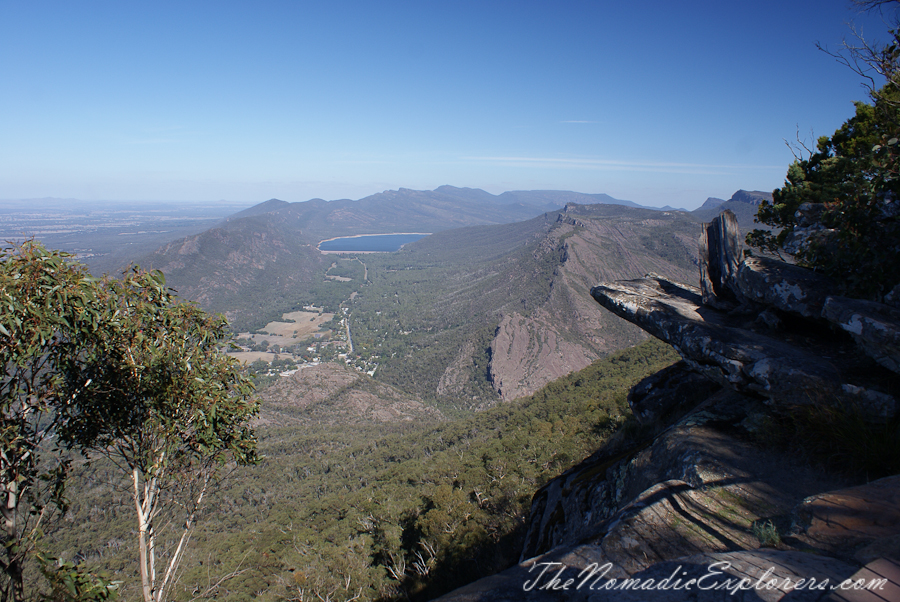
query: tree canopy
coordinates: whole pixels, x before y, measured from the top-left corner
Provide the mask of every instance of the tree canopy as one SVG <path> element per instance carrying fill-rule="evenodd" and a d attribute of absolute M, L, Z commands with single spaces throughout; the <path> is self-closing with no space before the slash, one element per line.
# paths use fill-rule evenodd
<path fill-rule="evenodd" d="M 108 599 L 112 592 L 103 581 L 81 573 L 73 564 L 59 564 L 39 549 L 41 529 L 49 514 L 66 508 L 65 485 L 71 459 L 68 450 L 94 451 L 118 463 L 134 486 L 145 598 L 161 601 L 175 570 L 197 509 L 220 467 L 229 461 L 241 464 L 254 462 L 256 441 L 249 424 L 257 405 L 248 398 L 252 387 L 236 361 L 219 352 L 228 335 L 225 319 L 177 300 L 159 272 L 127 271 L 121 279 L 93 278 L 69 256 L 31 241 L 0 250 L 0 357 L 6 370 L 0 379 L 0 535 L 6 555 L 0 562 L 0 600 L 26 600 L 24 571 L 28 558 L 37 559 L 53 590 L 81 591 L 80 599 Z M 156 528 L 153 521 L 171 500 L 185 510 L 182 535 L 161 579 L 155 577 Z"/>
<path fill-rule="evenodd" d="M 67 381 L 67 375 L 80 371 L 77 366 L 86 360 L 81 351 L 95 341 L 105 314 L 99 290 L 99 281 L 90 277 L 82 266 L 71 262 L 65 254 L 48 251 L 38 244 L 28 243 L 0 250 L 0 360 L 5 368 L 0 380 L 0 510 L 3 520 L 1 540 L 6 557 L 0 562 L 0 600 L 21 600 L 25 598 L 24 562 L 35 549 L 41 529 L 54 509 L 65 507 L 64 486 L 69 463 L 63 455 L 51 451 L 55 433 L 63 423 L 64 408 L 80 402 L 86 381 Z"/>
<path fill-rule="evenodd" d="M 165 285 L 162 273 L 132 270 L 121 280 L 106 283 L 117 307 L 98 349 L 103 361 L 89 364 L 91 384 L 82 402 L 70 412 L 59 434 L 63 441 L 108 458 L 130 478 L 137 523 L 143 598 L 147 602 L 162 602 L 173 581 L 197 512 L 222 466 L 229 462 L 246 465 L 256 461 L 256 438 L 248 425 L 258 408 L 249 398 L 253 386 L 236 359 L 228 357 L 219 349 L 230 337 L 225 318 L 207 313 L 192 304 L 179 302 Z M 167 555 L 165 570 L 158 571 L 156 559 L 168 537 L 176 542 Z M 160 537 L 166 525 L 180 532 Z M 87 380 L 82 373 L 74 381 Z"/>
<path fill-rule="evenodd" d="M 868 56 L 876 70 L 888 79 L 884 85 L 871 93 L 871 103 L 857 102 L 854 116 L 846 121 L 833 135 L 820 137 L 814 150 L 805 158 L 800 157 L 789 167 L 784 186 L 773 191 L 773 202 L 761 202 L 756 221 L 776 228 L 775 232 L 756 229 L 746 239 L 753 246 L 771 251 L 789 253 L 801 264 L 821 271 L 834 279 L 845 294 L 882 301 L 900 282 L 900 161 L 900 80 L 897 67 L 900 62 L 900 38 L 894 30 L 892 43 L 876 51 L 868 48 Z"/>

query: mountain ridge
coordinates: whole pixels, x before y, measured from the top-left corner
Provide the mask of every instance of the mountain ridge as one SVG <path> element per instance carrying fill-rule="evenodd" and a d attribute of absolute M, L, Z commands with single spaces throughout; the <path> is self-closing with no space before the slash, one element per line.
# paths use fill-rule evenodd
<path fill-rule="evenodd" d="M 529 200 L 527 205 L 474 203 L 464 199 L 497 197 L 476 189 L 447 187 L 434 191 L 392 190 L 357 201 L 266 202 L 250 213 L 194 237 L 171 243 L 142 263 L 162 270 L 181 295 L 211 310 L 224 312 L 237 332 L 252 331 L 283 314 L 314 304 L 347 320 L 347 324 L 328 326 L 332 334 L 353 331 L 353 361 L 378 374 L 375 379 L 416 397 L 455 407 L 476 408 L 528 395 L 554 379 L 581 368 L 615 350 L 638 343 L 646 336 L 639 329 L 595 308 L 587 291 L 597 281 L 640 277 L 649 272 L 687 275 L 696 268 L 695 246 L 700 227 L 695 214 L 601 203 L 580 204 L 569 200 L 563 208 L 514 221 L 526 206 L 532 214 L 540 207 L 535 200 L 596 199 L 596 195 L 553 191 L 549 198 L 539 191 L 506 195 L 505 201 Z M 434 233 L 392 254 L 353 255 L 358 275 L 348 272 L 348 259 L 319 253 L 315 244 L 329 235 L 427 230 Z"/>
<path fill-rule="evenodd" d="M 726 209 L 734 213 L 743 232 L 748 232 L 761 226 L 755 223 L 755 218 L 760 202 L 764 200 L 772 202 L 772 192 L 738 190 L 726 201 L 711 197 L 700 207 L 690 213 L 702 221 L 707 222 L 711 221 Z"/>

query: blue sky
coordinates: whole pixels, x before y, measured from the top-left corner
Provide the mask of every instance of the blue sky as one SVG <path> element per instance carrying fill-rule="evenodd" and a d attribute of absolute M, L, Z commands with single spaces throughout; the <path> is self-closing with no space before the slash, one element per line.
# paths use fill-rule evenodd
<path fill-rule="evenodd" d="M 28 2 L 0 0 L 0 199 L 52 197 L 107 200 L 217 200 L 246 201 L 357 198 L 390 188 L 432 189 L 444 183 L 490 190 L 558 189 L 607 194 L 645 204 L 696 207 L 709 196 L 728 197 L 739 188 L 770 190 L 780 185 L 792 157 L 783 140 L 831 134 L 853 111 L 852 101 L 866 99 L 859 77 L 814 47 L 817 41 L 835 49 L 850 34 L 846 23 L 853 20 L 868 37 L 883 38 L 886 27 L 876 15 L 857 15 L 846 0 L 577 2 L 389 2 L 199 2 Z"/>

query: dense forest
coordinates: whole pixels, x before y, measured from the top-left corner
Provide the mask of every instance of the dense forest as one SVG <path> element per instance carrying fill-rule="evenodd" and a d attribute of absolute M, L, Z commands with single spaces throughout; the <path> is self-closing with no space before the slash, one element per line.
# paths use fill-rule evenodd
<path fill-rule="evenodd" d="M 258 427 L 260 464 L 235 471 L 210 498 L 193 536 L 174 595 L 177 599 L 274 600 L 429 599 L 477 578 L 504 569 L 518 560 L 532 494 L 547 481 L 580 461 L 618 430 L 631 424 L 625 393 L 638 380 L 678 359 L 671 349 L 653 340 L 552 383 L 533 396 L 461 418 L 423 423 L 357 423 L 284 428 L 273 425 Z M 111 572 L 111 577 L 122 580 L 122 596 L 131 599 L 136 585 L 134 531 L 124 482 L 116 481 L 102 461 L 80 467 L 70 508 L 51 534 L 59 557 Z"/>

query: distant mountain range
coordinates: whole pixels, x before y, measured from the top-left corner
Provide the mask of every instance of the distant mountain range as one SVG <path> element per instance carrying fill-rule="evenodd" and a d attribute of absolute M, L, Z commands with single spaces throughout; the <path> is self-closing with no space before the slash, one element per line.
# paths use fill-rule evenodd
<path fill-rule="evenodd" d="M 227 221 L 276 212 L 300 225 L 312 238 L 385 233 L 393 231 L 425 231 L 434 232 L 471 225 L 508 223 L 525 220 L 545 212 L 557 210 L 569 203 L 586 204 L 606 204 L 642 207 L 630 201 L 617 199 L 605 194 L 588 194 L 569 191 L 508 191 L 496 196 L 481 189 L 461 188 L 445 185 L 431 191 L 420 191 L 403 188 L 378 193 L 355 201 L 347 199 L 328 201 L 319 198 L 292 204 L 274 198 L 232 215 Z"/>
<path fill-rule="evenodd" d="M 737 190 L 728 201 L 712 197 L 708 198 L 699 208 L 690 213 L 703 222 L 709 222 L 724 210 L 730 210 L 736 215 L 741 231 L 745 233 L 752 229 L 764 227 L 754 223 L 754 219 L 758 210 L 760 202 L 764 200 L 772 202 L 773 198 L 771 192 Z"/>
<path fill-rule="evenodd" d="M 321 199 L 293 203 L 272 199 L 231 215 L 214 228 L 164 245 L 152 254 L 137 259 L 138 265 L 163 270 L 170 283 L 184 297 L 198 302 L 210 309 L 223 312 L 238 323 L 264 319 L 262 312 L 273 309 L 267 298 L 289 296 L 315 279 L 330 263 L 315 247 L 324 239 L 343 236 L 400 232 L 437 232 L 471 226 L 516 223 L 559 210 L 568 204 L 621 206 L 639 208 L 637 204 L 602 194 L 589 194 L 567 191 L 512 191 L 494 195 L 479 189 L 442 186 L 432 191 L 419 191 L 402 188 L 372 195 L 356 201 L 346 200 L 325 201 Z"/>
<path fill-rule="evenodd" d="M 205 232 L 170 243 L 139 262 L 143 266 L 162 270 L 178 293 L 228 317 L 236 331 L 254 330 L 283 313 L 316 303 L 336 312 L 339 305 L 348 310 L 357 353 L 379 357 L 376 379 L 420 399 L 440 400 L 469 407 L 527 395 L 558 377 L 584 367 L 607 353 L 638 342 L 646 335 L 595 305 L 588 292 L 597 281 L 639 277 L 650 271 L 672 274 L 689 281 L 695 269 L 699 220 L 690 212 L 642 208 L 608 196 L 562 191 L 519 191 L 493 195 L 481 190 L 443 186 L 433 191 L 392 190 L 358 200 L 287 202 L 273 199 L 235 214 Z M 434 232 L 397 253 L 361 256 L 368 270 L 364 281 L 337 282 L 325 276 L 337 258 L 319 252 L 315 246 L 325 238 L 392 232 Z"/>

